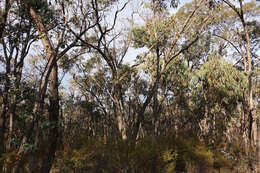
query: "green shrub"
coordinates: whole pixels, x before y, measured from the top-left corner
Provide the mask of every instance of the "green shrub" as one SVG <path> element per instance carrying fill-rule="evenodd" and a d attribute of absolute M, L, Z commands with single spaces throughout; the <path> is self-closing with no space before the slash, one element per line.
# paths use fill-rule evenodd
<path fill-rule="evenodd" d="M 216 154 L 207 148 L 203 142 L 195 138 L 183 139 L 185 138 L 165 137 L 154 138 L 150 137 L 146 137 L 138 142 L 136 142 L 129 140 L 125 141 L 113 139 L 109 140 L 105 143 L 101 138 L 93 138 L 86 140 L 80 138 L 84 141 L 80 147 L 77 144 L 77 148 L 71 148 L 59 153 L 54 166 L 53 172 L 61 172 L 74 173 L 72 172 L 82 173 L 86 172 L 91 173 L 112 173 L 116 172 L 143 173 L 168 173 L 185 171 L 186 172 L 198 173 L 212 171 L 215 169 L 217 170 L 221 168 L 230 168 L 231 166 L 230 162 L 220 153 Z"/>

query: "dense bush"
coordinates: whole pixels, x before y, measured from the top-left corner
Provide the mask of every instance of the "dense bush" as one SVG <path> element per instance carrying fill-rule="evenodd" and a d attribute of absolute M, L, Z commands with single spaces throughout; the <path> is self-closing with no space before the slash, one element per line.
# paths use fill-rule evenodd
<path fill-rule="evenodd" d="M 221 153 L 212 151 L 201 141 L 195 138 L 183 139 L 185 138 L 167 137 L 161 137 L 155 138 L 151 137 L 147 137 L 135 143 L 130 140 L 124 141 L 112 139 L 104 143 L 102 139 L 96 138 L 88 139 L 84 137 L 80 137 L 77 141 L 81 141 L 81 144 L 78 143 L 70 148 L 65 148 L 63 152 L 58 153 L 53 172 L 58 173 L 64 172 L 69 173 L 77 172 L 78 173 L 111 173 L 115 172 L 146 173 L 159 173 L 186 172 L 198 173 L 228 169 L 232 168 L 231 162 Z"/>

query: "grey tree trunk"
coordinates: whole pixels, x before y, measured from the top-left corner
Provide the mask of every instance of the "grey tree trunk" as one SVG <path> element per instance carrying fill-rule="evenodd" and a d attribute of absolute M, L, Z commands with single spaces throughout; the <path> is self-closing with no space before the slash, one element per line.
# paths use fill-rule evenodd
<path fill-rule="evenodd" d="M 58 67 L 56 62 L 50 76 L 50 82 L 49 95 L 50 93 L 49 99 L 50 103 L 49 112 L 49 117 L 50 127 L 48 135 L 48 141 L 47 148 L 45 152 L 42 164 L 41 173 L 49 173 L 51 169 L 55 156 L 55 152 L 56 152 L 59 134 L 59 104 L 58 85 L 59 87 L 58 80 Z"/>

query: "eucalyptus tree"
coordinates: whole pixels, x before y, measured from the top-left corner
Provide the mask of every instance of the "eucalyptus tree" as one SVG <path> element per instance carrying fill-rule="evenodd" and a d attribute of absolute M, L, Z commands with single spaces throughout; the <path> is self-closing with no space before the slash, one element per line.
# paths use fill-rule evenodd
<path fill-rule="evenodd" d="M 2 37 L 5 30 L 6 25 L 9 11 L 11 7 L 12 3 L 11 1 L 8 0 L 1 2 L 0 17 L 0 37 L 2 42 Z M 7 96 L 8 95 L 4 94 L 2 102 L 1 110 L 0 121 L 0 137 L 1 139 L 5 139 L 5 133 L 6 129 L 5 125 L 7 108 Z M 5 150 L 4 144 L 4 140 L 1 140 L 0 145 L 0 153 L 3 153 Z M 0 171 L 2 167 L 2 161 L 0 164 Z M 1 78 L 5 77 L 7 75 L 1 75 Z M 5 87 L 4 91 L 9 89 Z M 1 93 L 1 97 L 3 95 L 2 91 Z"/>
<path fill-rule="evenodd" d="M 109 69 L 108 77 L 110 78 L 109 82 L 112 82 L 111 88 L 108 91 L 107 88 L 103 86 L 99 89 L 106 91 L 113 104 L 112 105 L 118 128 L 121 138 L 125 140 L 127 136 L 126 132 L 127 128 L 125 124 L 124 115 L 124 105 L 123 94 L 124 96 L 122 85 L 123 85 L 121 80 L 124 74 L 120 74 L 120 72 L 124 67 L 123 62 L 127 51 L 129 46 L 129 39 L 125 40 L 121 40 L 124 46 L 120 47 L 114 46 L 121 41 L 117 41 L 121 38 L 117 38 L 122 34 L 113 34 L 115 31 L 115 26 L 117 22 L 119 13 L 126 7 L 128 1 L 115 11 L 112 17 L 112 24 L 107 23 L 106 20 L 107 20 L 105 15 L 108 14 L 103 10 L 110 4 L 96 1 L 98 0 L 92 0 L 90 4 L 91 8 L 94 10 L 94 14 L 93 18 L 97 25 L 93 27 L 91 35 L 84 38 L 79 37 L 83 48 L 90 51 L 90 53 L 97 57 L 103 59 L 100 61 L 105 61 Z"/>
<path fill-rule="evenodd" d="M 25 85 L 23 78 L 23 71 L 26 58 L 32 45 L 37 39 L 36 31 L 33 26 L 28 17 L 21 15 L 23 10 L 19 7 L 18 2 L 12 0 L 12 7 L 10 2 L 6 2 L 6 6 L 8 13 L 8 21 L 6 17 L 5 24 L 5 28 L 2 32 L 1 43 L 1 64 L 3 68 L 1 70 L 3 74 L 3 78 L 1 79 L 3 83 L 3 88 L 1 94 L 1 98 L 3 101 L 1 112 L 1 134 L 2 138 L 1 143 L 1 148 L 5 150 L 1 150 L 1 154 L 7 151 L 14 149 L 14 146 L 12 142 L 14 136 L 18 136 L 22 135 L 18 131 L 21 127 L 17 123 L 17 119 L 21 118 L 22 116 L 16 114 L 17 103 L 18 105 L 25 99 L 23 95 L 26 89 Z M 2 171 L 2 164 L 0 168 Z"/>
<path fill-rule="evenodd" d="M 212 36 L 217 39 L 223 43 L 222 50 L 227 52 L 227 54 L 223 56 L 231 60 L 238 69 L 243 70 L 247 74 L 248 80 L 248 88 L 244 92 L 244 100 L 242 103 L 241 119 L 243 119 L 241 127 L 245 126 L 245 130 L 241 128 L 241 133 L 243 134 L 245 142 L 250 146 L 254 148 L 258 139 L 256 130 L 258 125 L 256 123 L 258 119 L 255 110 L 257 106 L 257 102 L 253 101 L 259 96 L 256 95 L 254 86 L 257 78 L 254 72 L 258 59 L 257 54 L 256 45 L 259 45 L 259 38 L 255 29 L 259 22 L 258 16 L 260 11 L 259 4 L 253 1 L 249 2 L 238 1 L 238 2 L 226 0 L 218 2 L 217 6 L 218 10 L 215 14 L 215 21 L 210 27 L 213 31 Z"/>
<path fill-rule="evenodd" d="M 250 23 L 255 23 L 258 19 L 255 17 L 259 15 L 259 6 L 254 2 L 244 3 L 241 1 L 239 1 L 238 7 L 230 1 L 223 1 L 225 5 L 221 4 L 219 8 L 221 9 L 216 14 L 216 23 L 213 24 L 214 31 L 213 36 L 223 40 L 226 44 L 226 45 L 230 47 L 230 52 L 234 52 L 233 56 L 237 59 L 236 66 L 240 66 L 248 75 L 248 82 L 249 80 L 248 89 L 248 94 L 245 94 L 249 97 L 246 97 L 248 109 L 246 107 L 245 113 L 248 118 L 248 136 L 250 142 L 252 138 L 252 133 L 253 117 L 252 113 L 254 109 L 253 102 L 253 71 L 252 73 L 253 67 L 253 62 L 255 58 L 252 55 L 255 46 L 252 45 L 257 42 L 257 38 L 253 38 L 250 33 L 251 27 Z M 231 23 L 237 23 L 231 27 L 230 26 Z"/>
<path fill-rule="evenodd" d="M 181 17 L 177 13 L 172 16 L 168 17 L 164 20 L 153 23 L 153 19 L 149 21 L 145 24 L 149 27 L 136 27 L 133 31 L 134 36 L 133 40 L 137 47 L 145 47 L 149 50 L 144 55 L 139 56 L 141 61 L 145 62 L 147 58 L 157 57 L 153 54 L 158 46 L 162 50 L 159 50 L 160 57 L 153 63 L 147 66 L 151 71 L 152 73 L 156 74 L 155 80 L 150 84 L 150 88 L 145 100 L 139 111 L 136 124 L 135 123 L 134 136 L 136 137 L 138 133 L 141 124 L 144 118 L 144 113 L 147 107 L 151 101 L 154 95 L 154 93 L 163 75 L 167 75 L 168 71 L 167 70 L 171 64 L 171 62 L 178 57 L 187 50 L 200 38 L 205 28 L 209 21 L 209 16 L 211 16 L 211 12 L 208 8 L 208 12 L 206 9 L 204 16 L 199 13 L 200 9 L 207 5 L 207 2 L 203 1 L 193 1 L 191 6 L 191 10 Z M 184 33 L 188 33 L 193 25 L 195 26 L 194 33 L 193 37 L 188 39 L 183 42 Z M 152 61 L 146 61 L 147 63 Z M 154 68 L 153 70 L 150 68 Z"/>
<path fill-rule="evenodd" d="M 97 25 L 100 27 L 100 21 L 97 15 L 100 11 L 105 11 L 114 1 L 105 2 L 89 1 L 50 1 L 50 4 L 45 1 L 17 1 L 17 5 L 22 9 L 21 14 L 29 18 L 31 24 L 37 32 L 36 40 L 40 40 L 42 43 L 37 42 L 38 46 L 44 51 L 43 60 L 44 68 L 41 72 L 41 76 L 36 84 L 35 95 L 33 101 L 33 107 L 29 117 L 28 128 L 24 130 L 26 132 L 22 137 L 22 141 L 18 148 L 18 154 L 22 156 L 25 154 L 29 154 L 29 172 L 49 172 L 52 165 L 57 147 L 57 142 L 59 135 L 59 131 L 58 127 L 59 121 L 59 88 L 60 82 L 58 78 L 59 76 L 59 65 L 64 66 L 61 68 L 69 68 L 70 64 L 84 52 L 84 53 L 88 52 L 88 49 L 79 49 L 75 48 L 78 46 L 82 47 L 82 37 L 87 38 L 90 29 Z M 43 148 L 44 158 L 39 158 L 36 154 L 45 138 L 41 128 L 45 119 L 48 123 L 47 134 L 47 145 Z M 13 173 L 22 170 L 18 163 L 13 169 Z M 97 10 L 96 5 L 100 3 L 102 5 L 102 9 Z M 47 97 L 50 102 L 45 102 Z M 24 161 L 20 159 L 20 163 L 24 163 Z M 119 11 L 115 13 L 117 17 Z M 46 107 L 48 111 L 46 113 Z"/>
<path fill-rule="evenodd" d="M 29 160 L 30 172 L 34 172 L 38 171 L 45 172 L 49 172 L 54 158 L 57 145 L 57 141 L 59 133 L 58 129 L 59 113 L 59 98 L 58 89 L 59 85 L 58 76 L 58 60 L 59 60 L 67 56 L 64 55 L 69 52 L 76 44 L 78 40 L 78 36 L 85 34 L 94 24 L 91 19 L 91 15 L 89 11 L 88 5 L 80 2 L 56 1 L 49 4 L 45 1 L 17 1 L 17 4 L 20 8 L 21 15 L 29 17 L 30 25 L 33 25 L 37 31 L 37 39 L 42 41 L 42 49 L 44 50 L 46 62 L 47 62 L 36 90 L 33 109 L 31 115 L 28 127 L 25 132 L 19 151 L 20 154 L 24 153 L 26 146 L 31 145 L 37 148 L 42 141 L 40 127 L 41 120 L 43 115 L 46 95 L 47 94 L 49 99 L 48 114 L 48 120 L 51 125 L 48 130 L 48 144 L 44 150 L 44 156 L 42 160 L 38 159 L 35 154 L 35 150 L 30 151 L 30 158 Z M 81 14 L 86 14 L 85 17 L 81 16 L 80 21 L 82 25 L 80 26 L 75 23 L 75 18 L 70 14 L 73 12 L 78 15 L 77 6 L 81 6 Z M 78 26 L 76 33 L 70 33 L 70 29 L 68 29 L 70 25 Z M 19 167 L 14 167 L 13 172 L 19 171 Z M 42 161 L 41 166 L 38 164 Z M 52 38 L 54 34 L 56 38 Z"/>

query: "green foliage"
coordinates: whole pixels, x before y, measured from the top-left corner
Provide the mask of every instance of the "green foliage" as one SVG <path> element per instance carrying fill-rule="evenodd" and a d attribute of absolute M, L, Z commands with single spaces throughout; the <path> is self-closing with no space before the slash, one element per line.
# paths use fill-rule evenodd
<path fill-rule="evenodd" d="M 221 107 L 222 106 L 228 110 L 232 111 L 234 109 L 238 102 L 240 102 L 244 99 L 243 94 L 247 88 L 247 78 L 245 74 L 241 72 L 236 69 L 230 64 L 223 60 L 219 58 L 213 59 L 205 63 L 198 72 L 199 78 L 202 81 L 199 87 L 206 93 L 206 98 L 209 104 L 214 104 L 218 103 Z"/>
<path fill-rule="evenodd" d="M 214 163 L 214 168 L 218 170 L 222 168 L 232 168 L 232 166 L 231 162 L 227 162 L 227 160 L 223 154 L 217 153 L 216 152 Z"/>
<path fill-rule="evenodd" d="M 186 92 L 192 85 L 192 78 L 194 74 L 193 73 L 189 68 L 185 62 L 183 58 L 176 58 L 167 68 L 165 73 L 164 73 L 162 78 L 163 84 L 163 86 L 166 86 L 170 88 L 175 93 Z"/>
<path fill-rule="evenodd" d="M 12 170 L 16 170 L 16 172 L 20 173 L 24 173 L 28 172 L 27 166 L 29 165 L 25 164 L 28 162 L 28 155 L 23 154 L 19 154 L 15 151 L 8 151 L 0 156 L 0 162 L 3 160 L 6 168 L 6 173 L 10 173 L 14 171 Z"/>
<path fill-rule="evenodd" d="M 140 47 L 144 47 L 149 40 L 148 39 L 148 34 L 146 29 L 143 25 L 142 27 L 137 27 L 133 29 L 132 30 L 133 37 L 134 47 L 136 48 Z"/>
<path fill-rule="evenodd" d="M 114 4 L 118 0 L 97 0 L 98 5 L 89 1 L 77 1 L 70 0 L 50 1 L 56 5 L 47 4 L 48 1 L 34 0 L 15 1 L 10 11 L 3 36 L 1 51 L 4 53 L 0 58 L 2 64 L 7 67 L 10 62 L 10 69 L 1 68 L 0 95 L 1 111 L 5 120 L 4 148 L 8 148 L 11 142 L 11 149 L 0 154 L 0 162 L 5 162 L 7 171 L 11 173 L 12 167 L 18 168 L 20 172 L 28 172 L 29 156 L 36 153 L 40 161 L 38 165 L 42 162 L 48 145 L 48 132 L 56 124 L 47 119 L 49 105 L 47 92 L 45 99 L 41 100 L 40 113 L 34 114 L 36 89 L 41 85 L 36 74 L 45 76 L 47 60 L 44 55 L 39 40 L 48 35 L 42 34 L 38 35 L 27 8 L 28 4 L 41 16 L 51 41 L 55 46 L 58 42 L 63 41 L 57 51 L 66 47 L 75 46 L 72 50 L 59 59 L 59 73 L 61 68 L 66 72 L 74 70 L 73 78 L 77 84 L 77 90 L 71 87 L 71 91 L 63 93 L 69 98 L 60 99 L 59 133 L 61 140 L 59 144 L 53 172 L 105 172 L 162 173 L 183 172 L 202 173 L 226 171 L 234 166 L 245 165 L 249 159 L 253 158 L 254 150 L 248 149 L 252 154 L 245 154 L 245 148 L 241 140 L 234 139 L 234 133 L 240 132 L 238 139 L 247 139 L 240 134 L 247 134 L 247 123 L 243 116 L 246 112 L 247 107 L 245 97 L 247 93 L 248 81 L 247 75 L 235 68 L 230 64 L 217 56 L 232 58 L 228 56 L 233 47 L 215 35 L 217 35 L 233 42 L 235 47 L 243 49 L 244 39 L 240 20 L 235 12 L 229 7 L 222 4 L 213 9 L 208 9 L 207 5 L 200 6 L 179 37 L 178 33 L 189 15 L 193 12 L 195 3 L 188 3 L 176 13 L 169 17 L 166 11 L 156 11 L 153 6 L 149 6 L 154 13 L 150 16 L 146 16 L 145 26 L 138 26 L 131 29 L 131 38 L 124 39 L 114 30 L 105 31 L 111 21 L 105 19 L 110 10 L 106 8 Z M 115 137 L 118 130 L 115 115 L 119 112 L 114 108 L 119 105 L 129 137 L 142 108 L 147 104 L 142 123 L 143 139 L 122 141 Z M 259 23 L 254 20 L 260 9 L 254 2 L 244 3 L 244 10 L 245 16 L 253 20 L 246 23 L 250 37 L 253 61 L 257 64 L 257 59 L 254 53 L 259 46 Z M 128 52 L 124 52 L 132 41 L 134 48 L 148 48 L 148 52 L 142 52 L 136 59 L 137 63 L 132 66 L 124 62 L 128 57 Z M 171 56 L 188 45 L 196 37 L 204 19 L 210 14 L 214 14 L 205 28 L 199 40 L 177 57 Z M 253 67 L 253 94 L 255 98 L 260 94 L 259 77 L 260 71 L 258 67 Z M 28 134 L 26 130 L 30 122 L 34 122 L 37 129 L 23 146 L 21 140 Z M 159 134 L 175 134 L 179 136 L 199 136 L 201 140 L 190 137 L 149 137 L 155 130 Z M 158 75 L 160 78 L 154 94 L 149 91 L 160 69 L 164 73 Z M 22 55 L 28 51 L 32 56 L 34 63 L 24 61 Z M 162 65 L 170 58 L 175 58 L 166 67 Z M 164 9 L 166 0 L 156 1 Z M 85 41 L 86 45 L 82 46 L 82 40 L 72 41 L 78 36 Z M 13 128 L 11 133 L 11 122 L 11 113 L 14 113 Z M 145 101 L 150 95 L 154 96 L 149 103 Z M 38 54 L 42 54 L 43 59 L 35 58 Z M 154 129 L 157 119 L 159 124 L 158 129 Z M 35 51 L 31 52 L 30 45 L 35 46 Z M 18 72 L 22 72 L 22 79 L 19 78 Z M 65 16 L 61 15 L 60 10 L 64 10 Z M 33 64 L 35 71 L 28 67 Z M 87 34 L 79 33 L 86 29 Z M 34 143 L 34 136 L 36 140 L 39 145 Z M 242 58 L 234 54 L 236 59 Z"/>
<path fill-rule="evenodd" d="M 194 138 L 189 139 L 170 137 L 159 137 L 155 139 L 148 137 L 142 139 L 136 143 L 130 140 L 126 141 L 117 140 L 115 139 L 109 140 L 105 143 L 101 138 L 94 138 L 88 139 L 84 137 L 81 137 L 76 140 L 81 143 L 73 146 L 77 148 L 68 148 L 64 154 L 60 153 L 61 154 L 56 160 L 54 172 L 67 172 L 69 173 L 75 171 L 79 173 L 84 172 L 105 172 L 109 173 L 114 172 L 126 172 L 149 173 L 155 172 L 156 173 L 170 173 L 174 171 L 182 170 L 190 172 L 196 170 L 198 173 L 201 170 L 214 170 L 214 164 L 218 162 L 218 168 L 224 167 L 231 162 L 221 156 L 215 157 L 215 154 L 206 147 L 204 143 Z M 222 163 L 214 158 L 220 158 L 224 161 Z"/>
<path fill-rule="evenodd" d="M 168 17 L 163 20 L 157 21 L 148 20 L 146 24 L 146 26 L 139 26 L 135 27 L 131 30 L 132 38 L 133 43 L 135 48 L 148 47 L 148 48 L 153 47 L 153 48 L 158 47 L 165 47 L 167 44 L 168 39 L 169 39 L 172 32 L 173 32 L 175 19 L 174 17 Z"/>

